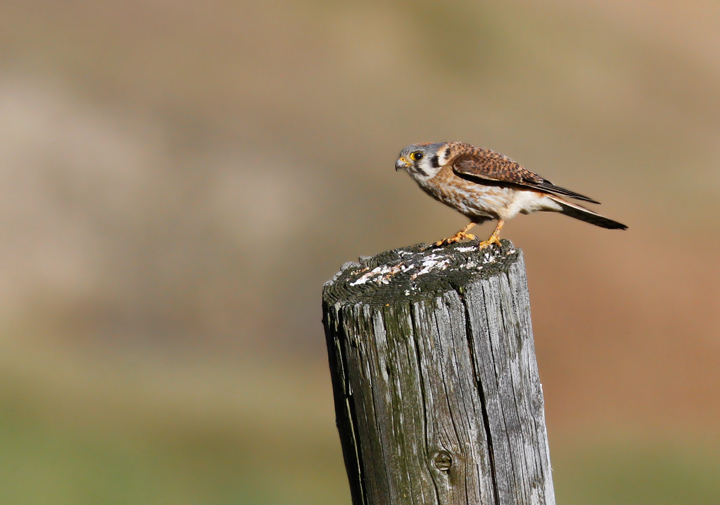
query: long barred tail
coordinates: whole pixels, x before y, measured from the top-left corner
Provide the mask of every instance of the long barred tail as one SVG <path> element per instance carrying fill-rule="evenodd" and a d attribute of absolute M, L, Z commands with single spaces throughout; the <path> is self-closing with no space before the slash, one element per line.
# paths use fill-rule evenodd
<path fill-rule="evenodd" d="M 570 217 L 601 227 L 609 229 L 619 229 L 624 230 L 628 228 L 627 226 L 623 224 L 605 217 L 586 208 L 577 204 L 570 203 L 558 197 L 548 196 L 555 202 L 560 205 L 561 209 L 559 212 Z"/>

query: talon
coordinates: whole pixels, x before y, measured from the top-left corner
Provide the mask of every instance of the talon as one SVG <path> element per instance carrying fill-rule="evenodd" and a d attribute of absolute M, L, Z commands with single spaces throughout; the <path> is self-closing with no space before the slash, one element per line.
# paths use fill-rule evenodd
<path fill-rule="evenodd" d="M 501 247 L 502 245 L 500 239 L 495 235 L 491 235 L 491 236 L 488 240 L 480 242 L 479 247 L 480 251 L 481 250 L 490 246 L 494 244 L 496 244 Z"/>
<path fill-rule="evenodd" d="M 475 240 L 476 236 L 466 232 L 476 224 L 472 222 L 458 232 L 453 236 L 440 241 L 434 243 L 434 246 L 438 246 L 447 245 L 464 240 Z"/>
<path fill-rule="evenodd" d="M 502 228 L 504 224 L 504 220 L 499 220 L 498 224 L 492 235 L 488 239 L 479 243 L 479 250 L 486 248 L 494 244 L 498 245 L 499 247 L 503 247 L 499 238 L 499 233 Z"/>
<path fill-rule="evenodd" d="M 459 232 L 452 237 L 434 243 L 435 246 L 447 245 L 453 243 L 458 242 L 462 240 L 475 240 L 477 236 L 467 233 Z"/>

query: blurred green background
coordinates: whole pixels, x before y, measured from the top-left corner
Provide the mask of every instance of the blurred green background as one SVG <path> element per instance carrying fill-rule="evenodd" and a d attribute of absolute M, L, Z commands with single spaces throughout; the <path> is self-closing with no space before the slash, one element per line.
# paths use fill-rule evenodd
<path fill-rule="evenodd" d="M 522 216 L 508 223 L 502 234 L 525 251 L 558 504 L 720 504 L 720 57 L 720 4 L 709 1 L 393 1 L 341 2 L 282 0 L 273 2 L 125 0 L 89 1 L 3 0 L 0 13 L 0 504 L 349 504 L 349 494 L 336 431 L 321 323 L 320 288 L 346 261 L 398 247 L 447 237 L 465 224 L 465 218 L 425 196 L 407 176 L 392 169 L 399 150 L 414 142 L 460 140 L 501 151 L 558 184 L 602 200 L 601 213 L 630 225 L 628 232 L 611 232 L 557 215 Z"/>

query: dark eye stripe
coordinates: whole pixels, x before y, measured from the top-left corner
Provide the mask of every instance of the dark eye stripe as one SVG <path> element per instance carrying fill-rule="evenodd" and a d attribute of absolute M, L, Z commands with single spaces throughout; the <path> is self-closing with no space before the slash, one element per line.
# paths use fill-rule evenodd
<path fill-rule="evenodd" d="M 432 167 L 437 168 L 439 168 L 440 164 L 439 163 L 439 155 L 437 154 L 431 158 L 431 163 Z"/>

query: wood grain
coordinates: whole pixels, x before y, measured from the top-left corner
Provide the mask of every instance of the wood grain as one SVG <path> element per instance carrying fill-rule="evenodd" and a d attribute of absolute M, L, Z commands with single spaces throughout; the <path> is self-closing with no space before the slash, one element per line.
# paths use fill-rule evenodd
<path fill-rule="evenodd" d="M 471 243 L 424 250 L 422 245 L 399 249 L 345 265 L 323 291 L 324 320 L 337 420 L 354 505 L 423 504 L 532 504 L 555 505 L 542 395 L 533 343 L 528 292 L 522 253 L 505 240 L 502 247 L 479 252 Z"/>

